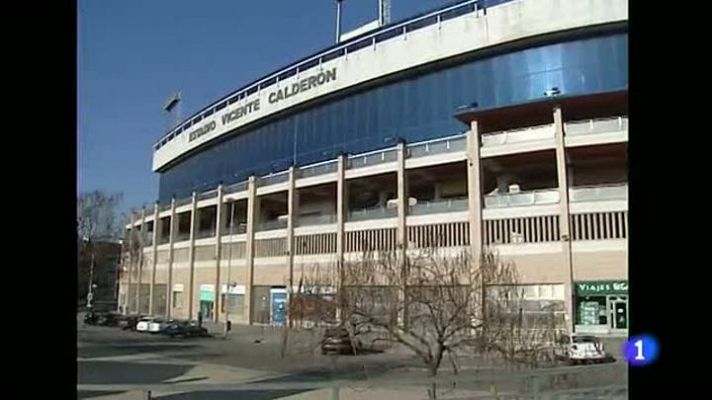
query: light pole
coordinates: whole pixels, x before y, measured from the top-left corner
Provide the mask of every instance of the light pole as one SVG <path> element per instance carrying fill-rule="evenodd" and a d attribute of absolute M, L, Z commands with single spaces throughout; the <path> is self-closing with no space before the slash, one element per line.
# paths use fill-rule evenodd
<path fill-rule="evenodd" d="M 229 230 L 230 241 L 229 239 L 228 258 L 228 272 L 226 290 L 225 298 L 223 302 L 225 306 L 225 315 L 224 334 L 223 338 L 226 339 L 228 334 L 230 321 L 229 320 L 229 311 L 230 307 L 229 300 L 231 292 L 231 287 L 234 286 L 231 281 L 231 252 L 233 244 L 233 236 L 234 216 L 236 204 L 236 200 L 231 203 L 230 219 Z"/>
<path fill-rule="evenodd" d="M 95 259 L 93 245 L 90 241 L 89 245 L 93 247 L 91 249 L 90 270 L 89 285 L 87 297 L 87 309 L 91 309 L 92 307 L 93 296 L 94 288 L 98 285 L 95 285 L 93 281 Z"/>

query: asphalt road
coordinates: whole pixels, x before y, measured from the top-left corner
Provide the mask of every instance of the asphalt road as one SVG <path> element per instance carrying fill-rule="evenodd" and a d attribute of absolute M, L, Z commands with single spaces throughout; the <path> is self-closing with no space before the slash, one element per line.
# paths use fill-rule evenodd
<path fill-rule="evenodd" d="M 226 340 L 219 337 L 183 339 L 124 331 L 117 328 L 86 326 L 80 322 L 78 326 L 78 398 L 123 399 L 146 398 L 141 389 L 151 389 L 153 398 L 170 399 L 306 399 L 317 398 L 332 399 L 334 394 L 331 386 L 341 386 L 339 399 L 415 399 L 426 398 L 427 376 L 419 360 L 408 354 L 386 353 L 351 356 L 321 356 L 317 349 L 307 346 L 283 356 L 280 352 L 283 337 L 274 331 L 250 327 L 234 329 Z M 456 378 L 459 382 L 456 388 L 444 382 L 453 377 L 446 369 L 439 376 L 446 398 L 478 398 L 477 395 L 489 397 L 493 388 L 485 376 L 488 372 L 499 381 L 503 371 L 462 372 Z M 625 366 L 611 366 L 606 368 L 576 367 L 570 371 L 580 371 L 584 368 L 594 368 L 590 371 L 570 379 L 579 385 L 590 386 L 592 381 L 607 391 L 599 398 L 615 398 L 613 390 L 625 394 L 621 387 L 625 388 Z M 525 379 L 513 378 L 511 384 L 497 382 L 499 394 L 518 390 Z M 564 398 L 598 398 L 591 393 L 582 397 L 573 393 Z M 472 382 L 463 382 L 466 377 L 473 377 Z M 301 338 L 291 338 L 301 343 Z"/>

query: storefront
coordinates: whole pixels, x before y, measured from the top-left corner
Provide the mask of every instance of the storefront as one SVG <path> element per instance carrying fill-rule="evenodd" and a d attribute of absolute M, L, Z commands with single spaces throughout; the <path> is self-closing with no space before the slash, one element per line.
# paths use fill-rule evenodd
<path fill-rule="evenodd" d="M 614 281 L 580 281 L 575 283 L 576 305 L 576 332 L 580 333 L 603 334 L 627 334 L 629 318 L 628 303 L 628 282 L 624 280 Z"/>

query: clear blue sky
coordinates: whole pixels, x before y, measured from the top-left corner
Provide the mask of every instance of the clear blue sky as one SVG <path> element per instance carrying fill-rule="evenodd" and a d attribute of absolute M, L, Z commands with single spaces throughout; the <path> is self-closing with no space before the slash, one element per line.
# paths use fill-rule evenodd
<path fill-rule="evenodd" d="M 78 0 L 77 82 L 78 86 L 78 191 L 99 189 L 124 194 L 122 210 L 154 202 L 158 191 L 158 175 L 151 171 L 152 144 L 166 129 L 166 121 L 160 109 L 171 92 L 180 89 L 183 93 L 183 116 L 187 116 L 248 82 L 333 43 L 335 26 L 335 0 L 124 0 L 118 1 Z M 377 0 L 344 0 L 343 30 L 349 30 L 377 18 Z M 392 0 L 392 21 L 453 1 L 437 0 Z"/>

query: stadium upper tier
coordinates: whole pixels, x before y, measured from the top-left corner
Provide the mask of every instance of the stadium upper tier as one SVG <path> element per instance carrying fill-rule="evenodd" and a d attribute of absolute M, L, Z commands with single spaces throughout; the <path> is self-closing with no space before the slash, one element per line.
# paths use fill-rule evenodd
<path fill-rule="evenodd" d="M 209 190 L 221 183 L 230 184 L 248 177 L 333 158 L 337 153 L 360 153 L 392 145 L 400 139 L 410 142 L 452 135 L 467 129 L 452 116 L 460 107 L 497 107 L 532 101 L 554 93 L 572 96 L 627 89 L 628 79 L 627 20 L 627 0 L 511 0 L 489 2 L 486 8 L 474 1 L 466 1 L 380 28 L 332 47 L 277 71 L 219 100 L 192 116 L 162 137 L 154 146 L 153 169 L 160 173 L 159 201 L 188 196 L 191 192 Z"/>

